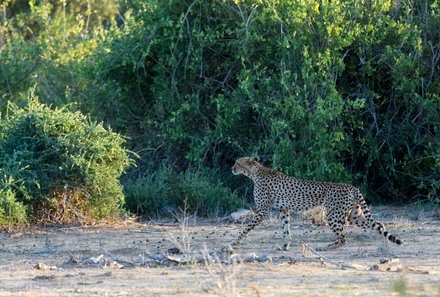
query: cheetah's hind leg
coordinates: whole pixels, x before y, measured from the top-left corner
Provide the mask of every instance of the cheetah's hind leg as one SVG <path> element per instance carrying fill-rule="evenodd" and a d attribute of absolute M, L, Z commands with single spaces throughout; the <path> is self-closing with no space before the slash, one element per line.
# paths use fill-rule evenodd
<path fill-rule="evenodd" d="M 319 251 L 323 251 L 335 249 L 345 244 L 346 240 L 346 236 L 343 228 L 345 224 L 346 220 L 346 214 L 348 211 L 348 209 L 339 210 L 337 206 L 335 208 L 331 209 L 327 212 L 327 221 L 330 228 L 336 236 L 337 240 L 325 247 L 320 247 L 315 250 Z"/>
<path fill-rule="evenodd" d="M 317 246 L 316 251 L 326 251 L 335 249 L 340 247 L 344 245 L 346 240 L 345 239 L 345 234 L 343 239 L 339 239 L 332 243 L 327 246 L 323 247 L 318 247 Z"/>

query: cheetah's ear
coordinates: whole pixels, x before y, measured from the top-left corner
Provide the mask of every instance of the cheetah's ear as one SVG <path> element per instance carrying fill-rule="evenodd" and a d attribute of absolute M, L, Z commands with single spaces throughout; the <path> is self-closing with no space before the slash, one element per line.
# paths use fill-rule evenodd
<path fill-rule="evenodd" d="M 248 161 L 249 161 L 250 164 L 257 162 L 257 159 L 253 157 L 249 157 Z"/>

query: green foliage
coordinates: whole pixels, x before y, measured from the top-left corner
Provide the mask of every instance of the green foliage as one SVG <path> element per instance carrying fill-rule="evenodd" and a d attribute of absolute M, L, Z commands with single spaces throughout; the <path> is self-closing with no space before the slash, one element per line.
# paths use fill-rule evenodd
<path fill-rule="evenodd" d="M 440 55 L 437 30 L 440 25 L 437 1 L 428 1 L 426 6 L 409 7 L 407 3 L 393 3 L 389 1 L 343 1 L 333 2 L 311 1 L 249 1 L 147 1 L 126 1 L 125 29 L 97 50 L 102 58 L 96 80 L 105 81 L 101 99 L 94 102 L 95 108 L 107 121 L 133 137 L 135 150 L 140 152 L 147 168 L 157 169 L 156 159 L 176 165 L 183 169 L 190 165 L 227 170 L 237 156 L 258 155 L 268 165 L 298 177 L 365 184 L 374 200 L 406 202 L 415 199 L 438 200 L 439 144 L 438 136 L 440 87 L 437 69 Z"/>
<path fill-rule="evenodd" d="M 23 224 L 27 222 L 26 208 L 23 203 L 17 201 L 15 195 L 11 189 L 0 189 L 0 226 L 9 225 L 18 225 Z"/>
<path fill-rule="evenodd" d="M 29 15 L 36 6 L 45 5 L 47 4 L 54 8 L 54 13 L 50 9 L 47 13 L 59 14 L 65 16 L 69 16 L 71 15 L 83 17 L 83 15 L 88 27 L 97 26 L 101 23 L 109 23 L 113 20 L 114 16 L 118 11 L 118 6 L 117 1 L 109 0 L 45 0 L 41 1 L 31 0 L 3 0 L 3 7 L 6 9 L 2 9 L 2 13 L 6 11 L 6 18 L 14 18 L 20 15 L 26 14 Z M 34 30 L 31 30 L 35 33 L 39 33 Z"/>
<path fill-rule="evenodd" d="M 185 198 L 169 198 L 170 179 L 190 186 L 193 191 L 200 192 L 197 183 L 223 185 L 242 195 L 250 196 L 251 190 L 228 172 L 235 158 L 246 155 L 259 156 L 262 162 L 271 167 L 301 178 L 349 182 L 367 190 L 369 199 L 378 202 L 407 203 L 417 201 L 439 204 L 440 140 L 438 135 L 440 123 L 440 8 L 438 0 L 426 0 L 417 2 L 352 0 L 324 1 L 310 0 L 230 1 L 136 0 L 119 2 L 117 19 L 92 8 L 103 4 L 99 1 L 77 1 L 30 1 L 28 7 L 17 9 L 19 2 L 10 0 L 3 5 L 12 12 L 2 19 L 0 54 L 0 110 L 4 111 L 8 100 L 20 106 L 26 105 L 28 89 L 37 83 L 35 92 L 43 102 L 59 106 L 75 102 L 75 107 L 129 137 L 128 146 L 141 156 L 137 169 L 133 169 L 125 180 L 130 209 L 151 214 L 169 204 L 179 208 Z M 151 186 L 151 192 L 166 198 L 164 203 L 141 192 Z M 199 209 L 195 200 L 204 198 L 187 197 L 193 209 Z M 187 195 L 182 185 L 173 192 Z M 173 168 L 168 175 L 162 167 Z M 21 179 L 14 181 L 19 188 Z"/>
<path fill-rule="evenodd" d="M 57 206 L 67 206 L 76 211 L 74 215 L 93 219 L 108 218 L 117 214 L 124 201 L 122 190 L 118 178 L 130 163 L 127 150 L 122 147 L 124 140 L 120 135 L 107 130 L 99 123 L 92 122 L 79 112 L 70 112 L 65 108 L 53 110 L 39 101 L 31 92 L 27 108 L 20 108 L 11 103 L 7 115 L 0 119 L 0 187 L 2 191 L 1 204 L 3 213 L 20 222 L 25 218 L 37 219 L 48 216 L 51 220 L 56 218 Z M 61 221 L 73 219 L 63 215 L 57 219 Z"/>
<path fill-rule="evenodd" d="M 408 293 L 408 284 L 406 280 L 407 279 L 401 278 L 397 278 L 399 279 L 395 279 L 391 284 L 391 291 L 397 293 L 401 296 L 406 296 Z"/>
<path fill-rule="evenodd" d="M 95 10 L 106 3 L 115 10 L 117 5 L 112 1 L 85 1 L 81 0 L 69 1 L 51 1 L 47 0 L 26 2 L 10 0 L 0 6 L 4 12 L 3 19 L 0 12 L 0 111 L 4 113 L 8 100 L 20 106 L 25 106 L 27 102 L 27 92 L 29 88 L 36 86 L 35 92 L 42 102 L 59 106 L 77 101 L 81 102 L 86 101 L 81 98 L 85 90 L 94 87 L 89 84 L 88 77 L 89 70 L 83 61 L 92 54 L 110 31 L 106 30 L 104 25 L 90 23 L 95 19 L 108 19 L 108 23 L 114 24 L 113 16 L 104 17 L 105 10 Z M 88 8 L 84 11 L 84 5 Z"/>
<path fill-rule="evenodd" d="M 215 174 L 207 170 L 195 172 L 191 170 L 179 173 L 166 167 L 160 167 L 158 170 L 151 174 L 128 180 L 125 184 L 126 207 L 135 214 L 158 215 L 167 215 L 182 210 L 204 216 L 211 215 L 222 215 L 225 213 L 233 211 L 247 203 L 242 200 L 228 188 L 223 185 L 218 179 L 214 178 Z"/>

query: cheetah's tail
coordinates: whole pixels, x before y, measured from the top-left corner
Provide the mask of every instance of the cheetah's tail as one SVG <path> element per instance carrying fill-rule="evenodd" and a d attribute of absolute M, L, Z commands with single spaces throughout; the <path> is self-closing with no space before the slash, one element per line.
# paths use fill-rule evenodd
<path fill-rule="evenodd" d="M 365 200 L 359 190 L 358 189 L 355 193 L 355 203 L 359 204 L 363 213 L 365 217 L 365 221 L 362 224 L 364 228 L 368 227 L 374 230 L 376 230 L 388 240 L 396 244 L 401 245 L 403 242 L 395 236 L 390 234 L 389 233 L 386 229 L 383 223 L 381 223 L 373 219 L 371 215 L 370 211 L 365 201 Z"/>

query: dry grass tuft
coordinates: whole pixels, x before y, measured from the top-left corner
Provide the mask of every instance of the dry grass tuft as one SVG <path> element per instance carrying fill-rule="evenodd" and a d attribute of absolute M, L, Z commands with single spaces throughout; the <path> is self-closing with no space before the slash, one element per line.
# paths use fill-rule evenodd
<path fill-rule="evenodd" d="M 224 297 L 229 297 L 240 296 L 237 289 L 237 264 L 233 261 L 230 265 L 226 265 L 221 262 L 217 255 L 210 255 L 205 247 L 203 254 L 206 269 L 209 276 L 216 287 L 218 295 Z"/>
<path fill-rule="evenodd" d="M 192 252 L 192 247 L 191 242 L 193 234 L 189 227 L 189 218 L 188 214 L 184 211 L 182 211 L 183 215 L 179 220 L 180 221 L 180 225 L 177 231 L 167 231 L 166 236 L 167 240 L 171 242 L 179 251 L 181 253 L 185 255 L 190 256 Z"/>

